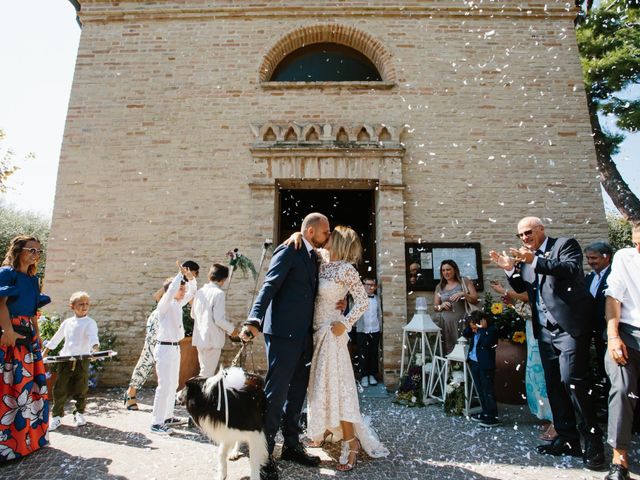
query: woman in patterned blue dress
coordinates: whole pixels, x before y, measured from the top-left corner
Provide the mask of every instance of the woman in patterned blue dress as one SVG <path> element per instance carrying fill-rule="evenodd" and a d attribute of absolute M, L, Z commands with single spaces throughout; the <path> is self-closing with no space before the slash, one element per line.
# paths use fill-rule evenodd
<path fill-rule="evenodd" d="M 0 271 L 0 325 L 2 329 L 0 340 L 0 366 L 2 370 L 0 381 L 0 466 L 3 462 L 23 457 L 39 449 L 48 443 L 47 436 L 49 408 L 45 369 L 42 358 L 41 344 L 36 317 L 37 308 L 50 303 L 49 297 L 41 294 L 36 273 L 38 261 L 42 252 L 40 243 L 35 237 L 19 236 L 12 240 Z"/>

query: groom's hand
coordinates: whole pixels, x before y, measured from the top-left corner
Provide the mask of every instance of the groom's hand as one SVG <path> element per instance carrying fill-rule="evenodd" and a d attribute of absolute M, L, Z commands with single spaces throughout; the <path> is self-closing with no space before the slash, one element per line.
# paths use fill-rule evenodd
<path fill-rule="evenodd" d="M 251 325 L 244 325 L 239 335 L 243 342 L 249 342 L 251 341 L 258 335 L 259 331 L 257 328 Z"/>
<path fill-rule="evenodd" d="M 340 311 L 342 313 L 344 312 L 347 306 L 347 300 L 343 298 L 337 302 L 336 303 L 336 309 Z"/>

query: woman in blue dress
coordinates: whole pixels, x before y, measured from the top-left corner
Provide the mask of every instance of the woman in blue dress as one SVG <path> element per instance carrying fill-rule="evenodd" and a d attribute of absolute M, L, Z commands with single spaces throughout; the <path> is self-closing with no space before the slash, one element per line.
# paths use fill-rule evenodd
<path fill-rule="evenodd" d="M 39 449 L 48 443 L 47 436 L 49 409 L 45 370 L 42 358 L 41 345 L 36 317 L 37 308 L 50 303 L 49 297 L 41 294 L 36 273 L 38 261 L 42 252 L 40 243 L 37 238 L 29 236 L 18 236 L 12 240 L 0 270 L 0 325 L 2 332 L 0 339 L 0 366 L 2 370 L 0 381 L 0 463 L 23 457 Z"/>
<path fill-rule="evenodd" d="M 526 390 L 527 402 L 531 413 L 544 422 L 541 429 L 540 439 L 550 441 L 554 440 L 557 435 L 552 422 L 552 414 L 549 403 L 544 373 L 541 361 L 538 343 L 534 336 L 532 326 L 527 293 L 518 293 L 512 290 L 505 288 L 499 281 L 492 281 L 490 284 L 493 290 L 510 303 L 517 305 L 520 301 L 523 308 L 529 310 L 529 314 L 520 312 L 526 320 L 527 357 L 526 366 Z"/>

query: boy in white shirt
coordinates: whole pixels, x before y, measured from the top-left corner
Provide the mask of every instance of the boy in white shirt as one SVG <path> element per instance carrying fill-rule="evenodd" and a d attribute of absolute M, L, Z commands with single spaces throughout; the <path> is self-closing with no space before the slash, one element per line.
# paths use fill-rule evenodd
<path fill-rule="evenodd" d="M 64 339 L 64 345 L 60 352 L 60 356 L 86 355 L 98 350 L 99 344 L 97 324 L 93 319 L 87 316 L 90 305 L 90 297 L 86 292 L 80 291 L 72 294 L 70 300 L 70 307 L 75 315 L 63 321 L 54 336 L 46 343 L 43 354 L 56 348 Z M 56 366 L 58 375 L 53 391 L 53 399 L 52 418 L 48 428 L 50 432 L 60 427 L 66 401 L 71 397 L 76 401 L 74 409 L 74 422 L 77 427 L 85 425 L 86 421 L 84 417 L 88 389 L 89 369 L 90 360 L 84 360 L 61 363 Z"/>
<path fill-rule="evenodd" d="M 363 387 L 374 386 L 378 383 L 376 378 L 378 373 L 380 333 L 382 320 L 382 311 L 379 296 L 377 293 L 377 281 L 375 278 L 365 277 L 363 283 L 369 299 L 369 305 L 367 310 L 360 319 L 356 322 L 356 342 L 358 350 L 357 361 L 357 375 Z"/>
<path fill-rule="evenodd" d="M 229 275 L 228 267 L 216 263 L 211 266 L 208 275 L 209 282 L 197 291 L 191 309 L 191 316 L 194 320 L 194 328 L 192 340 L 192 345 L 197 348 L 200 367 L 200 376 L 210 377 L 216 373 L 222 349 L 225 343 L 226 335 L 238 336 L 238 329 L 225 318 L 225 293 L 222 288 Z"/>
<path fill-rule="evenodd" d="M 179 341 L 184 338 L 184 330 L 182 318 L 182 308 L 189 302 L 196 292 L 197 286 L 194 274 L 188 267 L 183 266 L 178 262 L 179 273 L 173 278 L 164 283 L 165 292 L 157 305 L 158 319 L 157 341 L 154 352 L 156 362 L 157 386 L 154 399 L 152 416 L 151 433 L 166 435 L 174 433 L 170 426 L 180 422 L 180 420 L 173 417 L 176 391 L 179 384 L 179 376 L 180 356 Z"/>

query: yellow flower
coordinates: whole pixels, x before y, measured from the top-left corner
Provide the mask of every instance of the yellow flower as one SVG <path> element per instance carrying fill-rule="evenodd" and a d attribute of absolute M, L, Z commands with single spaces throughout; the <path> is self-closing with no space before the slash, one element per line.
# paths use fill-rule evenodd
<path fill-rule="evenodd" d="M 519 331 L 518 331 L 513 334 L 512 341 L 522 344 L 526 341 L 526 336 L 525 332 Z"/>
<path fill-rule="evenodd" d="M 503 307 L 502 303 L 493 303 L 491 306 L 491 313 L 495 315 L 501 314 L 503 311 Z"/>

